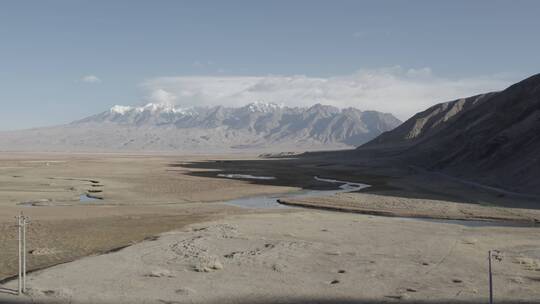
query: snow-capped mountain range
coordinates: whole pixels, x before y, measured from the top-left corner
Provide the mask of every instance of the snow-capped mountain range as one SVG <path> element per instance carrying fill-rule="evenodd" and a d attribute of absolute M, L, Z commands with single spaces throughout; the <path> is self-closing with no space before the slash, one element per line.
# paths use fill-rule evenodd
<path fill-rule="evenodd" d="M 238 108 L 220 106 L 183 108 L 175 105 L 150 103 L 142 106 L 127 106 L 117 105 L 104 112 L 61 126 L 0 133 L 0 144 L 8 150 L 16 150 L 39 149 L 49 151 L 149 151 L 222 152 L 244 150 L 314 150 L 348 148 L 360 145 L 374 138 L 383 132 L 391 130 L 402 122 L 390 114 L 373 111 L 363 111 L 353 108 L 340 109 L 335 107 L 317 104 L 311 107 L 289 107 L 272 103 L 255 102 Z"/>
<path fill-rule="evenodd" d="M 178 113 L 186 115 L 193 115 L 197 113 L 197 110 L 208 108 L 209 107 L 198 107 L 200 108 L 190 107 L 184 108 L 171 104 L 146 103 L 146 105 L 134 107 L 132 106 L 115 105 L 109 110 L 111 114 L 125 115 L 129 113 L 155 112 L 164 113 Z M 247 105 L 243 107 L 252 112 L 263 112 L 265 113 L 274 111 L 286 107 L 282 104 L 269 103 L 261 102 L 255 102 Z"/>

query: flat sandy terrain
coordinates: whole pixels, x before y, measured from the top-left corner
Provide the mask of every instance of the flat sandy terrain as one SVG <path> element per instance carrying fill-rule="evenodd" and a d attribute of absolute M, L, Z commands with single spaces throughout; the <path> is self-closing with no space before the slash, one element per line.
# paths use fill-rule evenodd
<path fill-rule="evenodd" d="M 274 186 L 254 185 L 248 182 L 229 179 L 203 178 L 185 174 L 198 169 L 186 169 L 170 166 L 179 162 L 208 160 L 200 156 L 140 156 L 105 154 L 89 155 L 75 154 L 71 155 L 49 154 L 0 154 L 0 249 L 0 281 L 17 273 L 17 239 L 14 216 L 21 211 L 32 219 L 28 234 L 29 269 L 40 268 L 129 245 L 160 233 L 182 227 L 187 224 L 219 217 L 233 213 L 243 213 L 251 211 L 222 205 L 203 203 L 210 201 L 220 201 L 255 194 L 285 192 L 296 188 Z M 80 195 L 90 194 L 104 199 L 90 202 L 80 202 Z M 212 156 L 226 160 L 227 156 Z"/>
<path fill-rule="evenodd" d="M 86 258 L 35 273 L 29 276 L 30 296 L 26 299 L 71 303 L 343 303 L 357 303 L 405 301 L 451 302 L 456 301 L 486 302 L 488 293 L 487 266 L 487 250 L 498 248 L 503 254 L 502 262 L 494 262 L 494 280 L 497 302 L 519 301 L 534 302 L 540 298 L 540 247 L 537 230 L 532 228 L 486 227 L 468 228 L 462 225 L 434 223 L 416 220 L 319 211 L 305 211 L 283 214 L 266 214 L 235 216 L 220 220 L 192 225 L 181 230 L 163 234 L 158 240 L 144 242 L 111 254 Z M 15 288 L 15 282 L 11 282 L 6 287 Z"/>
<path fill-rule="evenodd" d="M 392 301 L 412 299 L 485 301 L 486 297 L 486 257 L 488 249 L 500 249 L 507 255 L 496 267 L 498 299 L 529 301 L 540 298 L 540 252 L 537 228 L 501 227 L 474 227 L 412 219 L 382 217 L 298 208 L 263 209 L 241 208 L 221 203 L 231 199 L 255 195 L 284 193 L 306 189 L 333 189 L 337 186 L 316 180 L 313 176 L 370 184 L 370 188 L 358 193 L 344 193 L 331 197 L 287 201 L 312 207 L 383 215 L 448 219 L 493 219 L 531 223 L 539 219 L 538 202 L 503 192 L 474 186 L 398 166 L 381 167 L 377 162 L 320 159 L 317 154 L 297 159 L 261 159 L 251 155 L 176 156 L 172 155 L 60 154 L 0 154 L 0 282 L 0 302 L 43 300 L 86 303 L 107 302 L 179 303 L 190 302 L 242 303 L 307 302 L 357 301 L 363 300 Z M 28 269 L 40 271 L 30 274 L 30 298 L 10 296 L 17 281 L 9 280 L 17 272 L 15 215 L 22 211 L 31 218 L 28 234 Z M 217 177 L 219 173 L 274 177 L 256 180 Z M 102 199 L 80 201 L 81 194 Z"/>

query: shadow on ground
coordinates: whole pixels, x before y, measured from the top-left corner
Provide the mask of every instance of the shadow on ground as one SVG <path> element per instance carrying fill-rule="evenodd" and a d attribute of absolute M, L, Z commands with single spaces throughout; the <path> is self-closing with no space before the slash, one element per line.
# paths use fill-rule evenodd
<path fill-rule="evenodd" d="M 8 288 L 0 287 L 0 294 L 4 294 L 17 295 L 17 290 L 10 289 Z"/>
<path fill-rule="evenodd" d="M 221 160 L 185 163 L 171 163 L 169 167 L 179 167 L 191 169 L 205 169 L 190 171 L 187 175 L 210 178 L 223 178 L 217 174 L 244 174 L 258 176 L 271 176 L 276 178 L 271 180 L 257 179 L 242 179 L 253 184 L 297 187 L 305 189 L 318 190 L 335 189 L 336 185 L 314 180 L 315 176 L 372 185 L 361 192 L 407 198 L 443 200 L 461 203 L 478 204 L 519 208 L 528 208 L 539 209 L 540 205 L 537 201 L 513 197 L 482 189 L 478 189 L 447 179 L 433 177 L 432 175 L 419 172 L 404 164 L 397 161 L 380 159 L 372 161 L 362 158 L 352 161 L 342 153 L 337 153 L 331 158 L 321 157 L 321 153 L 292 158 L 238 160 Z"/>

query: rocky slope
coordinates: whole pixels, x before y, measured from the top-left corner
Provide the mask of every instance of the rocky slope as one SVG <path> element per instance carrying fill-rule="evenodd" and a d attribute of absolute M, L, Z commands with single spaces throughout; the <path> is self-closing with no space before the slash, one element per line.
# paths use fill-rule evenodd
<path fill-rule="evenodd" d="M 455 176 L 469 178 L 518 191 L 540 193 L 540 74 L 537 74 L 502 91 L 485 94 L 436 105 L 416 115 L 394 130 L 385 133 L 359 148 L 360 151 L 378 150 L 393 151 L 402 159 L 432 170 L 441 170 Z"/>
<path fill-rule="evenodd" d="M 398 126 L 401 122 L 390 114 L 371 111 L 362 111 L 352 108 L 342 109 L 318 104 L 308 108 L 290 108 L 274 104 L 254 103 L 238 108 L 219 107 L 182 108 L 168 105 L 150 103 L 141 107 L 115 106 L 105 112 L 79 120 L 67 125 L 46 128 L 0 133 L 0 150 L 87 151 L 175 151 L 198 152 L 221 152 L 250 150 L 265 151 L 349 148 L 364 143 L 382 133 Z"/>

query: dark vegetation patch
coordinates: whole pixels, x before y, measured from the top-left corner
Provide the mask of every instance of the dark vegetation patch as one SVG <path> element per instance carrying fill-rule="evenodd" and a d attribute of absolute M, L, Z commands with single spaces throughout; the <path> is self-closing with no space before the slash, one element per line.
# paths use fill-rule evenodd
<path fill-rule="evenodd" d="M 259 160 L 209 161 L 203 162 L 181 163 L 169 164 L 169 167 L 180 167 L 194 169 L 204 169 L 213 171 L 198 171 L 188 173 L 189 175 L 210 178 L 228 178 L 216 176 L 219 174 L 240 174 L 258 176 L 272 176 L 276 178 L 271 180 L 255 179 L 247 179 L 237 178 L 240 180 L 244 180 L 249 183 L 279 186 L 288 186 L 316 190 L 327 190 L 336 189 L 339 184 L 317 181 L 314 177 L 333 179 L 351 182 L 369 184 L 373 187 L 387 187 L 386 182 L 388 178 L 380 175 L 362 173 L 361 171 L 342 169 L 331 166 L 327 166 L 320 167 L 316 164 L 311 164 L 298 161 L 294 159 L 280 159 L 264 160 Z"/>

